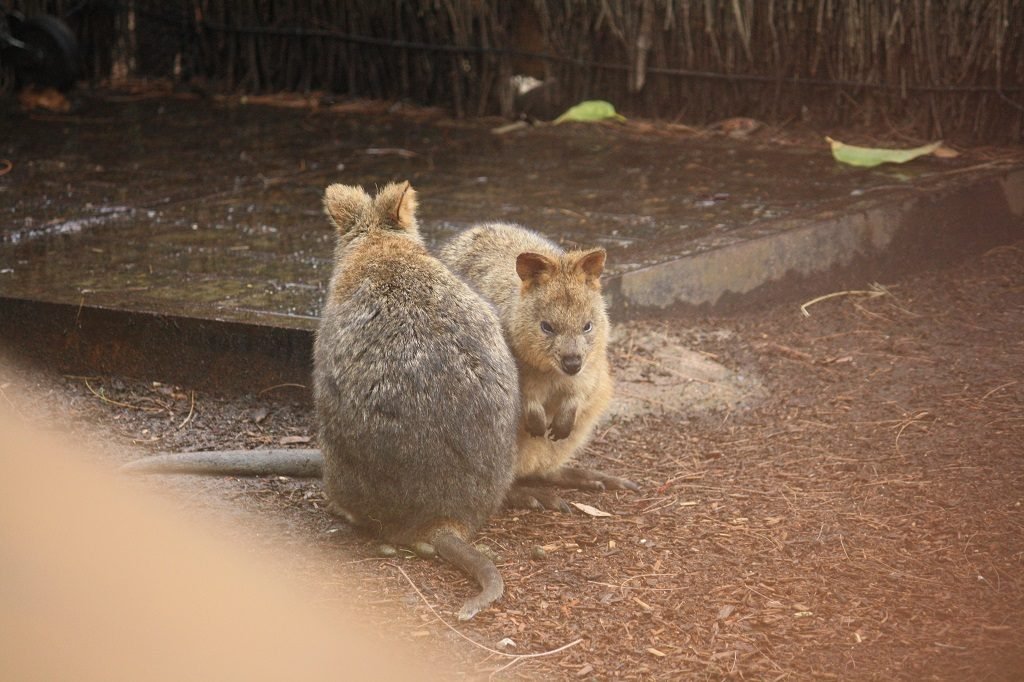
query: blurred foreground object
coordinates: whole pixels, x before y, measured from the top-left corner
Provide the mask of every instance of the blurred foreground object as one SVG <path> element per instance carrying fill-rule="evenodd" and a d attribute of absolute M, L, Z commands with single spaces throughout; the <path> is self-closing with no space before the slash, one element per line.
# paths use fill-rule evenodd
<path fill-rule="evenodd" d="M 0 464 L 5 472 L 0 483 L 0 535 L 4 578 L 0 591 L 0 680 L 160 680 L 413 679 L 412 669 L 396 649 L 357 631 L 362 627 L 350 613 L 320 606 L 297 585 L 290 584 L 254 552 L 206 531 L 188 527 L 165 503 L 83 462 L 68 446 L 33 434 L 0 406 Z M 414 677 L 430 673 L 419 666 Z"/>

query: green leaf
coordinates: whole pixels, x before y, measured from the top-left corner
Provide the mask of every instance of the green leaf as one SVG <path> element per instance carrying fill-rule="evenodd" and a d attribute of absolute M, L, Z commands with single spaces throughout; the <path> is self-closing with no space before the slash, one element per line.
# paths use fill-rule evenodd
<path fill-rule="evenodd" d="M 580 103 L 570 108 L 556 119 L 553 123 L 558 124 L 565 122 L 593 122 L 611 118 L 625 122 L 625 117 L 617 113 L 611 103 L 601 100 L 588 100 Z"/>
<path fill-rule="evenodd" d="M 912 149 L 893 149 L 860 147 L 846 144 L 826 136 L 831 148 L 833 157 L 840 162 L 859 167 L 874 167 L 884 163 L 904 163 L 924 155 L 932 154 L 942 146 L 942 142 L 940 141 Z"/>

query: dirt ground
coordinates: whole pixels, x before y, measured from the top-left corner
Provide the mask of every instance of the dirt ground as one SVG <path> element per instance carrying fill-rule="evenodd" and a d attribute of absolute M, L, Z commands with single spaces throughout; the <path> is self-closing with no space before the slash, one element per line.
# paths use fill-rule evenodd
<path fill-rule="evenodd" d="M 492 519 L 478 541 L 495 552 L 507 586 L 503 600 L 468 624 L 456 624 L 454 614 L 473 586 L 441 561 L 377 558 L 375 545 L 326 514 L 317 482 L 276 479 L 164 477 L 149 483 L 183 493 L 187 502 L 238 515 L 242 531 L 285 554 L 295 548 L 313 551 L 311 562 L 349 579 L 317 586 L 326 599 L 352 599 L 371 622 L 388 619 L 415 646 L 452 661 L 469 677 L 540 679 L 1022 679 L 1024 664 L 1024 245 L 1022 240 L 950 268 L 884 284 L 884 289 L 832 297 L 806 307 L 792 303 L 737 317 L 662 319 L 619 326 L 614 366 L 634 400 L 601 430 L 581 463 L 632 478 L 643 486 L 642 494 L 568 492 L 568 499 L 593 505 L 611 516 L 509 510 Z M 222 397 L 117 377 L 59 377 L 36 371 L 7 372 L 0 380 L 4 402 L 28 419 L 71 421 L 107 435 L 112 463 L 149 451 L 301 444 L 314 433 L 311 413 L 295 387 L 271 387 L 247 397 Z M 666 363 L 666 348 L 681 348 L 723 370 L 689 374 Z M 753 387 L 742 399 L 704 400 L 699 390 L 727 381 Z"/>

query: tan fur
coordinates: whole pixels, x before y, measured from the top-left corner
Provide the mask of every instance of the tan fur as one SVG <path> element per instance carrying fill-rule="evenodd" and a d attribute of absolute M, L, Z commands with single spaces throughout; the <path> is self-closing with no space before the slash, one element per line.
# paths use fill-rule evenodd
<path fill-rule="evenodd" d="M 495 223 L 475 227 L 455 237 L 441 250 L 440 259 L 496 306 L 507 341 L 518 364 L 522 410 L 518 433 L 517 477 L 544 475 L 558 470 L 586 445 L 612 397 L 613 386 L 606 354 L 610 328 L 599 280 L 605 261 L 604 249 L 566 252 L 536 233 L 514 225 Z M 529 430 L 530 414 L 543 414 L 545 431 L 553 432 L 560 416 L 575 413 L 568 435 L 556 440 Z M 560 367 L 561 358 L 578 352 L 583 366 L 577 374 L 569 375 Z M 546 322 L 555 333 L 545 335 L 540 322 Z M 588 322 L 593 326 L 590 332 L 583 332 Z"/>

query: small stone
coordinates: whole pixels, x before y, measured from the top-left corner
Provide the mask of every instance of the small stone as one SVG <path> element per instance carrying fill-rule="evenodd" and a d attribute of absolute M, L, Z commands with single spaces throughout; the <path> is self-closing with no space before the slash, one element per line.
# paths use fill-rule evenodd
<path fill-rule="evenodd" d="M 392 558 L 398 555 L 397 549 L 393 546 L 388 544 L 381 544 L 378 548 L 378 554 L 383 557 L 388 558 Z"/>
<path fill-rule="evenodd" d="M 419 558 L 430 559 L 436 557 L 436 550 L 432 544 L 425 542 L 417 542 L 410 546 L 412 550 Z"/>
<path fill-rule="evenodd" d="M 548 556 L 547 552 L 543 547 L 539 546 L 534 546 L 531 550 L 530 555 L 532 560 L 545 560 Z"/>

